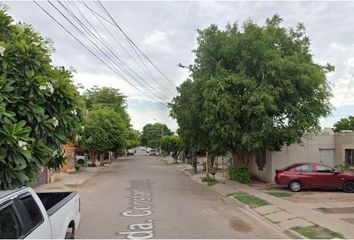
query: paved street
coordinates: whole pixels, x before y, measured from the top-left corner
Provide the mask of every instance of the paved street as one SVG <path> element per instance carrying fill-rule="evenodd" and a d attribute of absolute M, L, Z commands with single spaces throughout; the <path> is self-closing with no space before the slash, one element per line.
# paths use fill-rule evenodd
<path fill-rule="evenodd" d="M 102 173 L 86 183 L 79 189 L 81 197 L 81 212 L 82 222 L 76 237 L 81 238 L 135 238 L 139 237 L 154 238 L 286 238 L 286 236 L 274 229 L 268 224 L 262 222 L 235 204 L 224 202 L 218 194 L 192 180 L 183 174 L 175 170 L 173 166 L 167 164 L 158 157 L 136 155 L 124 158 L 113 164 Z"/>

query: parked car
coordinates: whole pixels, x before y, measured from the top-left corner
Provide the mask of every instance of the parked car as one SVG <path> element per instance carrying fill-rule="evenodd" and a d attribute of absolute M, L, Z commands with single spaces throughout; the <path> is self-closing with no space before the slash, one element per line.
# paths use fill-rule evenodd
<path fill-rule="evenodd" d="M 137 152 L 133 149 L 128 149 L 127 154 L 128 155 L 133 155 Z"/>
<path fill-rule="evenodd" d="M 145 147 L 141 147 L 141 151 L 145 151 L 147 149 Z"/>
<path fill-rule="evenodd" d="M 150 156 L 157 156 L 157 151 L 155 149 L 151 149 L 149 155 Z"/>
<path fill-rule="evenodd" d="M 78 192 L 51 192 L 35 193 L 33 189 L 29 187 L 24 187 L 19 189 L 10 191 L 0 191 L 0 238 L 11 239 L 27 238 L 36 239 L 55 239 L 74 238 L 74 235 L 79 226 L 80 220 L 80 200 Z"/>
<path fill-rule="evenodd" d="M 290 191 L 297 192 L 303 189 L 341 189 L 346 192 L 354 192 L 354 173 L 340 171 L 326 165 L 317 163 L 297 163 L 280 170 L 276 170 L 275 182 L 282 186 L 287 186 Z"/>
<path fill-rule="evenodd" d="M 150 152 L 152 149 L 148 147 L 147 147 L 145 151 L 147 152 L 145 153 L 150 153 Z"/>

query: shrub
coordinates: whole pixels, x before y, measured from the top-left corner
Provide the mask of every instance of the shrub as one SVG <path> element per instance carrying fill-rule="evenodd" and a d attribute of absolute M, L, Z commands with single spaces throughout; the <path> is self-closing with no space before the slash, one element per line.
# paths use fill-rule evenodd
<path fill-rule="evenodd" d="M 80 165 L 75 165 L 75 169 L 77 173 L 78 172 L 80 171 Z"/>
<path fill-rule="evenodd" d="M 227 174 L 230 180 L 238 181 L 238 182 L 246 184 L 251 182 L 251 177 L 247 167 L 230 166 L 227 170 Z"/>

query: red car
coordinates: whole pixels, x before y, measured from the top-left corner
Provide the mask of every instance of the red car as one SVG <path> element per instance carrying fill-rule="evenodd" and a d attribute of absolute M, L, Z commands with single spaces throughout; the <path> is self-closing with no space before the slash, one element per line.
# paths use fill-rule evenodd
<path fill-rule="evenodd" d="M 297 163 L 299 164 L 294 164 L 281 170 L 276 170 L 275 182 L 279 185 L 286 186 L 288 187 L 290 191 L 297 192 L 303 189 L 341 189 L 346 192 L 354 193 L 354 174 L 349 172 L 345 172 L 339 171 L 331 167 L 322 164 L 314 163 Z"/>

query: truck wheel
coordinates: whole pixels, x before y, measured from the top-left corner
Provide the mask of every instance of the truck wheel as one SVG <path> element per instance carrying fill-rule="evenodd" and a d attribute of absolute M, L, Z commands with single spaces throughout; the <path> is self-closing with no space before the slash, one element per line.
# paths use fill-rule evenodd
<path fill-rule="evenodd" d="M 301 183 L 298 181 L 291 181 L 288 186 L 289 190 L 293 192 L 299 192 L 301 189 Z"/>
<path fill-rule="evenodd" d="M 343 186 L 343 191 L 346 192 L 350 193 L 354 193 L 354 182 L 352 181 L 347 181 L 349 182 L 345 182 Z"/>
<path fill-rule="evenodd" d="M 74 239 L 74 234 L 71 232 L 67 232 L 65 236 L 65 239 Z"/>

